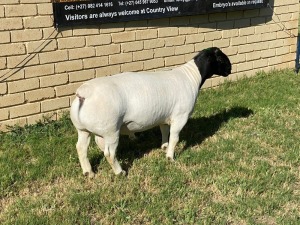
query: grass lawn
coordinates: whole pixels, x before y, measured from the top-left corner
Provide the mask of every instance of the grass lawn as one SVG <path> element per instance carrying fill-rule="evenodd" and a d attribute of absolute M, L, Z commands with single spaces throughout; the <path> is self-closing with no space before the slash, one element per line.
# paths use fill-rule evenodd
<path fill-rule="evenodd" d="M 300 224 L 300 156 L 299 152 L 300 142 L 300 75 L 296 76 L 291 70 L 286 70 L 262 74 L 233 83 L 225 83 L 220 88 L 201 91 L 193 115 L 181 133 L 181 138 L 176 150 L 176 159 L 174 163 L 166 161 L 164 151 L 159 149 L 160 143 L 160 133 L 158 128 L 140 134 L 138 141 L 131 141 L 126 137 L 122 137 L 119 145 L 118 156 L 122 165 L 128 172 L 128 177 L 118 177 L 114 175 L 109 165 L 94 143 L 90 147 L 89 156 L 96 173 L 96 179 L 90 180 L 82 175 L 75 147 L 77 135 L 68 117 L 56 122 L 49 121 L 24 128 L 14 128 L 10 134 L 0 134 L 0 224 L 180 224 Z"/>

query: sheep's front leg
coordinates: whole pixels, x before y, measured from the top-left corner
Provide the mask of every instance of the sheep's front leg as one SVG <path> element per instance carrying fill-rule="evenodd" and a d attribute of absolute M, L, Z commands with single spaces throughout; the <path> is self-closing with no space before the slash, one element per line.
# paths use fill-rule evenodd
<path fill-rule="evenodd" d="M 92 168 L 87 156 L 87 152 L 90 141 L 90 133 L 85 131 L 78 130 L 78 140 L 76 146 L 79 159 L 81 167 L 85 176 L 90 176 L 88 177 L 93 178 L 94 176 L 94 172 L 93 174 Z"/>
<path fill-rule="evenodd" d="M 116 152 L 119 140 L 119 135 L 114 135 L 116 136 L 109 137 L 105 137 L 105 145 L 104 154 L 107 160 L 111 166 L 113 170 L 116 175 L 123 174 L 125 175 L 126 173 L 121 167 L 116 157 Z"/>
<path fill-rule="evenodd" d="M 175 147 L 177 143 L 179 140 L 179 134 L 182 129 L 186 123 L 188 118 L 188 115 L 187 117 L 181 116 L 181 117 L 175 120 L 173 120 L 173 122 L 170 127 L 170 133 L 169 142 L 166 155 L 167 159 L 171 160 L 172 162 L 174 159 L 174 153 Z"/>
<path fill-rule="evenodd" d="M 161 147 L 163 150 L 167 149 L 168 145 L 169 136 L 170 130 L 170 126 L 166 124 L 161 124 L 160 127 L 161 132 L 162 136 L 162 143 Z"/>

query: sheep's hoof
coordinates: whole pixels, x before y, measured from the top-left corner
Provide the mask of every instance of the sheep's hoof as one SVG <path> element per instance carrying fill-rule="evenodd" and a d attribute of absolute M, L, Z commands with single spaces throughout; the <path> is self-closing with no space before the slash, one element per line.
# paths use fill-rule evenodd
<path fill-rule="evenodd" d="M 167 156 L 167 160 L 170 162 L 174 162 L 175 161 L 173 156 Z"/>
<path fill-rule="evenodd" d="M 91 171 L 89 172 L 85 172 L 84 175 L 85 176 L 91 179 L 93 179 L 95 177 L 95 173 Z"/>
<path fill-rule="evenodd" d="M 161 145 L 161 149 L 164 150 L 166 150 L 168 146 L 168 143 L 165 143 Z"/>
<path fill-rule="evenodd" d="M 121 171 L 121 172 L 115 174 L 118 176 L 126 176 L 127 175 L 126 171 L 122 170 Z"/>

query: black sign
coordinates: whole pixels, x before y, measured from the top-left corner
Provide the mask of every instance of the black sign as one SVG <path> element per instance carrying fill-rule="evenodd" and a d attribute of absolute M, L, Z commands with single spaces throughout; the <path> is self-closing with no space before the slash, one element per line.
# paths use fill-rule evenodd
<path fill-rule="evenodd" d="M 168 17 L 192 15 L 202 14 L 214 12 L 224 12 L 238 10 L 252 9 L 266 7 L 270 0 L 80 0 L 76 1 L 72 0 L 55 0 L 53 4 L 55 24 L 56 28 L 65 26 L 84 25 L 115 22 L 150 19 Z"/>

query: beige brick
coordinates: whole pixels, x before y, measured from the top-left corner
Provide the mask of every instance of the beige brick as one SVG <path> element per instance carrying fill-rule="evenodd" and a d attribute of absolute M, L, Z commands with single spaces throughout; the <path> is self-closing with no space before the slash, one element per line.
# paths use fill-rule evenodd
<path fill-rule="evenodd" d="M 79 59 L 83 59 L 92 57 L 96 56 L 96 51 L 94 47 L 84 47 L 86 48 L 81 48 L 71 49 L 67 50 L 69 51 L 69 58 L 70 60 Z"/>
<path fill-rule="evenodd" d="M 45 76 L 40 78 L 40 85 L 42 88 L 47 87 L 49 87 L 61 85 L 68 83 L 68 74 L 64 73 L 62 74 L 58 74 L 49 76 Z"/>
<path fill-rule="evenodd" d="M 242 45 L 247 43 L 247 37 L 245 36 L 243 37 L 238 37 L 232 38 L 231 43 L 232 46 L 238 45 Z"/>
<path fill-rule="evenodd" d="M 6 0 L 5 2 L 3 1 L 0 2 L 0 5 L 6 5 L 15 4 L 19 3 L 20 0 Z"/>
<path fill-rule="evenodd" d="M 166 47 L 173 46 L 184 45 L 185 43 L 185 37 L 183 36 L 179 36 L 175 37 L 171 37 L 165 38 L 165 45 Z"/>
<path fill-rule="evenodd" d="M 254 51 L 256 52 L 247 53 L 246 55 L 246 59 L 247 61 L 251 61 L 256 60 L 261 58 L 261 52 L 259 51 Z"/>
<path fill-rule="evenodd" d="M 18 119 L 13 119 L 6 121 L 1 122 L 0 125 L 0 130 L 5 132 L 10 131 L 10 128 L 9 127 L 17 125 L 20 126 L 24 126 L 26 123 L 26 118 L 16 118 Z"/>
<path fill-rule="evenodd" d="M 217 40 L 213 41 L 213 45 L 216 47 L 223 48 L 229 47 L 230 45 L 230 39 L 219 39 L 221 40 Z"/>
<path fill-rule="evenodd" d="M 37 8 L 35 4 L 19 4 L 17 5 L 9 5 L 5 7 L 5 11 L 6 17 L 18 17 L 29 16 L 33 16 L 37 15 Z"/>
<path fill-rule="evenodd" d="M 39 79 L 37 78 L 32 78 L 28 79 L 22 80 L 10 82 L 8 83 L 8 87 L 9 93 L 15 93 L 27 91 L 39 88 Z"/>
<path fill-rule="evenodd" d="M 69 80 L 70 82 L 74 82 L 83 81 L 91 79 L 95 77 L 95 70 L 93 69 L 89 69 L 91 70 L 83 70 L 69 73 Z"/>
<path fill-rule="evenodd" d="M 24 20 L 24 27 L 28 29 L 37 28 L 41 28 L 52 27 L 53 25 L 53 21 L 50 16 L 40 16 L 36 17 L 32 17 L 26 18 Z"/>
<path fill-rule="evenodd" d="M 76 36 L 84 36 L 95 35 L 99 35 L 100 31 L 99 33 L 99 27 L 97 26 L 93 27 L 89 27 L 89 29 L 88 29 L 85 27 L 79 27 L 73 30 L 73 35 Z"/>
<path fill-rule="evenodd" d="M 100 77 L 112 75 L 117 74 L 121 72 L 121 65 L 119 64 L 115 65 L 112 65 L 106 66 L 99 68 L 96 69 L 96 77 Z"/>
<path fill-rule="evenodd" d="M 196 43 L 203 42 L 204 40 L 204 34 L 202 33 L 198 34 L 188 35 L 186 37 L 186 44 Z"/>
<path fill-rule="evenodd" d="M 2 31 L 4 32 L 0 32 L 0 44 L 5 43 L 9 43 L 11 39 L 10 38 L 10 32 L 6 31 Z"/>
<path fill-rule="evenodd" d="M 261 34 L 270 32 L 270 26 L 262 25 L 264 26 L 256 26 L 255 29 L 255 34 Z"/>
<path fill-rule="evenodd" d="M 263 41 L 262 40 L 262 35 L 260 34 L 254 34 L 256 35 L 251 35 L 247 36 L 247 43 L 255 43 Z"/>
<path fill-rule="evenodd" d="M 140 30 L 136 31 L 136 40 L 146 40 L 153 39 L 158 37 L 158 33 L 156 29 L 148 29 L 146 30 Z"/>
<path fill-rule="evenodd" d="M 13 43 L 11 44 L 2 44 L 1 46 L 0 57 L 3 56 L 7 56 L 16 55 L 25 54 L 26 52 L 25 45 L 20 43 Z"/>
<path fill-rule="evenodd" d="M 165 66 L 167 67 L 169 66 L 180 65 L 184 63 L 185 63 L 185 59 L 184 55 L 178 55 L 180 56 L 176 56 L 166 57 L 165 60 Z"/>
<path fill-rule="evenodd" d="M 238 64 L 246 61 L 246 54 L 236 54 L 238 55 L 234 55 L 230 57 L 230 60 L 232 64 Z"/>
<path fill-rule="evenodd" d="M 43 40 L 39 41 L 31 41 L 26 43 L 27 51 L 27 53 L 32 53 L 41 52 L 47 52 L 57 50 L 57 44 L 56 40 L 52 39 L 50 40 L 46 40 L 48 41 Z"/>
<path fill-rule="evenodd" d="M 165 65 L 164 59 L 162 58 L 154 58 L 156 59 L 146 60 L 144 62 L 144 70 L 148 70 L 164 67 Z"/>
<path fill-rule="evenodd" d="M 213 32 L 217 30 L 217 23 L 209 23 L 205 24 L 200 24 L 199 29 L 200 27 L 199 32 L 199 33 L 203 33 L 205 34 L 211 32 Z"/>
<path fill-rule="evenodd" d="M 290 47 L 288 46 L 284 47 L 281 47 L 276 49 L 276 56 L 283 55 L 290 53 Z"/>
<path fill-rule="evenodd" d="M 39 4 L 37 5 L 38 9 L 38 14 L 41 15 L 53 15 L 53 8 L 52 4 L 47 3 L 45 4 Z"/>
<path fill-rule="evenodd" d="M 266 49 L 268 50 L 264 50 L 260 53 L 262 53 L 262 58 L 266 58 L 273 57 L 276 55 L 276 50 L 274 49 Z"/>
<path fill-rule="evenodd" d="M 245 44 L 247 45 L 243 45 L 239 46 L 238 51 L 240 54 L 244 53 L 253 52 L 254 50 L 254 45 L 252 44 Z"/>
<path fill-rule="evenodd" d="M 54 74 L 54 64 L 45 64 L 43 65 L 39 65 L 35 66 L 25 67 L 25 78 L 38 77 L 47 75 Z"/>
<path fill-rule="evenodd" d="M 188 44 L 190 45 L 177 46 L 175 49 L 175 55 L 179 55 L 186 54 L 190 53 L 195 52 L 194 47 L 194 45 L 192 44 Z"/>
<path fill-rule="evenodd" d="M 135 40 L 135 36 L 136 36 L 134 31 L 126 31 L 128 32 L 114 33 L 112 35 L 112 39 L 113 43 L 121 43 L 133 41 Z"/>
<path fill-rule="evenodd" d="M 255 68 L 263 68 L 268 66 L 268 59 L 258 59 L 260 60 L 253 61 L 253 64 Z"/>
<path fill-rule="evenodd" d="M 264 33 L 266 34 L 262 34 L 262 41 L 265 41 L 276 40 L 277 36 L 276 37 L 276 33 Z"/>
<path fill-rule="evenodd" d="M 246 71 L 253 69 L 253 63 L 251 62 L 245 62 L 243 63 L 239 63 L 237 66 L 237 72 L 241 72 Z"/>
<path fill-rule="evenodd" d="M 1 79 L 3 79 L 6 81 L 4 82 L 19 80 L 24 79 L 25 75 L 24 77 L 24 70 L 19 69 L 21 68 L 15 68 L 17 69 L 5 70 L 4 72 Z"/>
<path fill-rule="evenodd" d="M 109 34 L 103 34 L 99 35 L 95 35 L 86 37 L 86 40 L 87 46 L 95 46 L 111 44 L 112 40 L 111 35 Z"/>
<path fill-rule="evenodd" d="M 102 56 L 100 57 L 96 57 L 84 59 L 83 62 L 84 69 L 96 68 L 99 67 L 104 66 L 108 64 L 109 58 L 108 56 Z"/>
<path fill-rule="evenodd" d="M 68 38 L 58 39 L 58 48 L 61 49 L 69 49 L 80 48 L 85 46 L 85 38 L 83 37 L 70 37 Z"/>
<path fill-rule="evenodd" d="M 109 45 L 105 45 L 97 47 L 96 48 L 96 56 L 102 56 L 116 54 L 121 52 L 121 48 L 120 44 L 113 44 Z"/>
<path fill-rule="evenodd" d="M 22 18 L 3 18 L 5 19 L 1 19 L 1 22 L 0 31 L 7 30 L 5 31 L 11 30 L 22 29 L 23 27 L 23 25 Z"/>
<path fill-rule="evenodd" d="M 143 41 L 135 41 L 133 42 L 128 42 L 121 44 L 121 46 L 122 52 L 127 53 L 125 52 L 130 52 L 142 50 L 144 45 Z M 117 52 L 113 53 L 114 54 Z"/>
<path fill-rule="evenodd" d="M 210 79 L 211 81 L 211 87 L 215 87 L 220 85 L 224 83 L 226 78 L 219 76 L 215 77 L 214 77 Z"/>
<path fill-rule="evenodd" d="M 16 106 L 10 109 L 10 118 L 14 119 L 15 118 L 19 117 L 26 116 L 39 113 L 40 111 L 40 103 L 28 103 L 23 105 L 17 106 Z"/>
<path fill-rule="evenodd" d="M 9 119 L 9 110 L 7 109 L 0 109 L 0 121 L 3 121 Z"/>
<path fill-rule="evenodd" d="M 83 64 L 82 60 L 73 60 L 69 61 L 56 63 L 55 68 L 55 72 L 58 73 L 63 73 L 67 72 L 80 70 L 83 69 Z"/>
<path fill-rule="evenodd" d="M 3 18 L 5 14 L 4 7 L 5 6 L 0 6 L 0 18 Z"/>
<path fill-rule="evenodd" d="M 206 41 L 204 42 L 196 43 L 195 46 L 195 51 L 200 51 L 207 48 L 212 47 L 213 47 L 213 41 Z"/>
<path fill-rule="evenodd" d="M 28 102 L 33 102 L 40 101 L 46 99 L 54 98 L 55 97 L 55 93 L 54 88 L 42 88 L 44 89 L 40 89 L 31 91 L 25 93 L 25 100 Z"/>
<path fill-rule="evenodd" d="M 53 120 L 51 121 L 57 120 L 57 113 L 55 112 L 51 112 L 47 113 L 43 113 L 36 115 L 31 115 L 26 117 L 27 124 L 32 125 L 32 124 L 36 124 L 38 122 L 45 121 L 45 117 L 48 120 Z"/>
<path fill-rule="evenodd" d="M 8 94 L 7 93 L 7 84 L 5 83 L 0 83 L 0 95 Z"/>
<path fill-rule="evenodd" d="M 179 30 L 179 35 L 186 35 L 197 34 L 198 32 L 198 27 L 183 26 L 185 27 L 180 27 Z"/>
<path fill-rule="evenodd" d="M 222 38 L 222 32 L 220 31 L 215 31 L 217 32 L 212 32 L 205 34 L 205 41 L 217 40 Z"/>
<path fill-rule="evenodd" d="M 101 30 L 100 28 L 100 34 L 109 34 L 121 32 L 125 30 L 125 28 L 121 26 L 120 27 L 120 23 L 105 23 L 100 26 Z"/>
<path fill-rule="evenodd" d="M 42 53 L 39 54 L 40 62 L 42 64 L 57 62 L 66 61 L 68 60 L 68 52 L 66 51 L 60 50 L 56 50 L 58 51 Z"/>
<path fill-rule="evenodd" d="M 167 56 L 171 56 L 175 54 L 175 47 L 171 46 L 173 47 L 170 47 L 158 48 L 154 50 L 154 58 L 164 57 Z"/>
<path fill-rule="evenodd" d="M 0 69 L 6 69 L 6 64 L 7 66 L 6 60 L 7 59 L 3 57 L 1 58 L 0 59 Z"/>
<path fill-rule="evenodd" d="M 230 38 L 237 37 L 239 34 L 239 30 L 237 29 L 231 29 L 229 30 L 223 30 L 222 33 L 223 31 L 222 37 L 225 38 Z"/>
<path fill-rule="evenodd" d="M 80 83 L 74 83 L 61 86 L 55 87 L 56 93 L 58 98 L 59 97 L 66 96 L 75 95 L 75 93 L 77 89 L 82 83 L 78 82 Z"/>
<path fill-rule="evenodd" d="M 144 43 L 144 49 L 153 49 L 163 47 L 165 46 L 165 39 L 156 39 L 152 40 L 145 40 Z"/>
<path fill-rule="evenodd" d="M 151 59 L 154 57 L 154 50 L 152 49 L 148 49 L 150 50 L 145 50 L 141 51 L 133 52 L 133 61 L 138 61 L 142 60 Z"/>
<path fill-rule="evenodd" d="M 158 37 L 166 37 L 177 36 L 179 33 L 179 29 L 176 27 L 165 27 L 163 28 L 159 28 L 158 31 Z"/>
<path fill-rule="evenodd" d="M 12 68 L 21 67 L 25 65 L 28 66 L 35 65 L 39 64 L 39 60 L 37 55 L 30 55 L 32 56 L 26 55 L 23 55 L 19 56 L 13 56 L 7 57 L 7 66 L 8 68 Z"/>
<path fill-rule="evenodd" d="M 122 54 L 113 55 L 109 56 L 109 64 L 116 64 L 128 62 L 132 62 L 132 53 L 120 53 Z"/>
<path fill-rule="evenodd" d="M 36 29 L 34 30 L 22 30 L 12 31 L 11 34 L 11 38 L 12 42 L 21 42 L 32 41 L 41 40 L 43 36 L 42 34 L 42 30 L 38 30 Z"/>
<path fill-rule="evenodd" d="M 62 97 L 64 98 L 59 98 L 48 100 L 43 101 L 41 104 L 41 108 L 42 112 L 46 112 L 56 110 L 58 110 L 70 107 L 69 97 Z"/>
<path fill-rule="evenodd" d="M 125 63 L 121 65 L 121 72 L 135 71 L 139 71 L 143 70 L 143 62 L 142 62 L 138 61 L 140 62 L 135 62 Z"/>
<path fill-rule="evenodd" d="M 253 27 L 250 27 L 246 28 L 240 29 L 240 36 L 244 36 L 253 35 L 255 32 L 255 28 Z"/>
<path fill-rule="evenodd" d="M 13 106 L 21 104 L 25 102 L 24 95 L 23 93 L 19 93 L 15 94 L 10 94 L 2 96 L 1 95 L 0 108 L 4 108 L 8 106 Z"/>
<path fill-rule="evenodd" d="M 49 3 L 49 1 L 50 0 L 20 0 L 20 3 Z M 51 2 L 53 0 L 50 1 Z"/>

